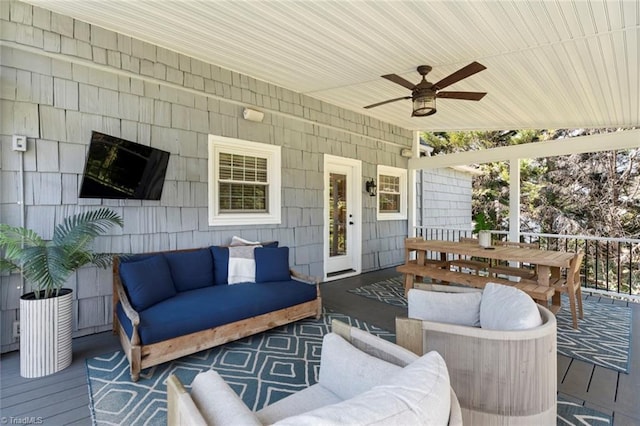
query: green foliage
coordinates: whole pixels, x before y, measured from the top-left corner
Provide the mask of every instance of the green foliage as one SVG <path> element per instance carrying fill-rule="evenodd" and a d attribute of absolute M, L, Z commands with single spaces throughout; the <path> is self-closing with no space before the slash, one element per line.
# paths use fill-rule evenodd
<path fill-rule="evenodd" d="M 607 237 L 636 238 L 640 237 L 640 149 L 621 151 L 612 151 L 533 159 L 523 159 L 520 164 L 521 184 L 521 217 L 520 230 L 527 232 L 594 235 Z M 484 149 L 547 140 L 565 139 L 577 136 L 615 131 L 620 129 L 557 129 L 553 130 L 523 130 L 475 132 L 428 133 L 422 134 L 423 139 L 434 148 L 434 154 Z M 508 230 L 509 204 L 509 164 L 505 162 L 478 165 L 484 174 L 473 179 L 473 216 L 482 212 L 496 225 L 496 229 Z M 571 143 L 566 140 L 557 143 Z"/>
<path fill-rule="evenodd" d="M 495 225 L 483 212 L 479 212 L 474 218 L 475 225 L 474 226 L 473 232 L 477 234 L 481 231 L 490 230 L 494 229 Z"/>
<path fill-rule="evenodd" d="M 71 274 L 82 266 L 91 263 L 101 267 L 107 267 L 111 261 L 111 254 L 103 253 L 94 253 L 89 247 L 96 237 L 104 233 L 114 225 L 123 226 L 123 221 L 116 213 L 108 209 L 100 209 L 71 216 L 55 227 L 52 241 L 46 241 L 32 230 L 20 227 L 13 227 L 6 224 L 0 224 L 0 248 L 4 249 L 4 254 L 0 261 L 0 270 L 22 271 L 26 279 L 33 285 L 36 297 L 42 296 L 46 298 L 55 296 L 65 283 Z"/>

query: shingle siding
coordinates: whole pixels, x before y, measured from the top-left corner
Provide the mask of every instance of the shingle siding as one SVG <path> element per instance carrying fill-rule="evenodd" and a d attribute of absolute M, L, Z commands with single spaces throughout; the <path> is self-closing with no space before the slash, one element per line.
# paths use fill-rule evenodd
<path fill-rule="evenodd" d="M 452 169 L 426 170 L 418 173 L 418 185 L 417 190 L 419 194 L 416 210 L 416 215 L 421 221 L 417 224 L 427 228 L 432 227 L 447 227 L 459 229 L 471 229 L 471 221 L 472 175 Z"/>
<path fill-rule="evenodd" d="M 54 225 L 69 215 L 104 205 L 123 215 L 125 226 L 96 241 L 96 249 L 111 252 L 145 252 L 228 243 L 233 234 L 257 240 L 276 240 L 291 247 L 291 263 L 299 272 L 322 276 L 324 213 L 323 154 L 361 159 L 365 174 L 373 176 L 376 163 L 406 168 L 406 160 L 399 155 L 402 147 L 410 147 L 413 133 L 303 95 L 98 27 L 16 1 L 0 2 L 0 33 L 4 42 L 0 57 L 2 79 L 0 137 L 2 158 L 0 208 L 1 222 L 19 225 L 17 154 L 10 149 L 11 134 L 27 135 L 30 150 L 24 154 L 26 225 L 49 239 Z M 237 138 L 282 146 L 282 221 L 281 225 L 209 228 L 207 217 L 207 134 Z M 168 151 L 172 154 L 161 201 L 79 199 L 77 195 L 92 130 L 102 132 Z M 74 333 L 78 336 L 108 329 L 111 319 L 111 272 L 85 266 L 69 283 L 75 289 L 76 325 Z M 373 237 L 363 244 L 363 272 L 401 263 L 404 254 L 400 243 L 407 231 L 407 221 L 380 223 L 375 221 L 375 203 L 363 200 L 363 236 Z M 2 319 L 17 317 L 17 293 L 9 288 L 15 284 L 15 276 L 1 276 Z M 265 110 L 263 123 L 248 122 L 241 117 L 244 106 Z M 16 342 L 3 331 L 0 343 L 3 352 L 17 348 Z"/>

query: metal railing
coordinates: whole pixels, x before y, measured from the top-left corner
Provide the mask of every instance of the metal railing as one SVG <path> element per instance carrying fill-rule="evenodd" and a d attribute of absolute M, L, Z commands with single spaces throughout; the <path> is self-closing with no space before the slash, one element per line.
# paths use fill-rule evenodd
<path fill-rule="evenodd" d="M 609 238 L 578 235 L 567 235 L 532 233 L 521 233 L 521 242 L 538 242 L 543 249 L 576 252 L 582 250 L 585 254 L 581 270 L 582 287 L 613 294 L 628 295 L 640 302 L 640 239 Z M 461 237 L 472 237 L 472 229 L 425 227 L 416 227 L 416 235 L 429 239 L 456 241 Z M 506 240 L 509 236 L 507 231 L 491 231 L 494 239 Z"/>

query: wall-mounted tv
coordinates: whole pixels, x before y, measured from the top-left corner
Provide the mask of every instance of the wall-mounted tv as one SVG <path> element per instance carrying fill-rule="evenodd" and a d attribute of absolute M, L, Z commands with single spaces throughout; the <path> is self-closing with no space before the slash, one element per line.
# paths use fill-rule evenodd
<path fill-rule="evenodd" d="M 137 199 L 159 200 L 161 196 L 169 158 L 169 152 L 132 142 L 116 137 L 93 131 L 86 162 L 79 197 L 84 198 Z"/>

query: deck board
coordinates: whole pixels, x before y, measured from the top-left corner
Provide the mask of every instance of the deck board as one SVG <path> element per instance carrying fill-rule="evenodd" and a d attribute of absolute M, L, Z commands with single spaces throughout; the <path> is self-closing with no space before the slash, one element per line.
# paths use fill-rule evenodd
<path fill-rule="evenodd" d="M 638 420 L 636 424 L 640 424 L 640 342 L 640 307 L 634 306 L 633 311 L 631 328 L 632 334 L 630 356 L 630 374 L 620 374 L 617 386 L 617 392 L 614 409 L 625 415 Z"/>
<path fill-rule="evenodd" d="M 11 388 L 12 394 L 3 398 L 3 409 L 13 407 L 17 407 L 21 405 L 25 405 L 24 401 L 28 401 L 27 405 L 31 405 L 33 401 L 36 402 L 35 406 L 41 407 L 48 404 L 51 399 L 59 398 L 60 394 L 57 392 L 60 388 L 60 384 L 64 383 L 65 393 L 77 387 L 87 386 L 86 374 L 77 374 L 60 382 L 37 388 L 24 392 L 20 392 L 15 388 Z"/>
<path fill-rule="evenodd" d="M 562 381 L 558 385 L 558 391 L 569 394 L 584 400 L 587 396 L 587 392 L 593 370 L 595 367 L 594 365 L 580 360 L 572 359 L 570 366 Z"/>
<path fill-rule="evenodd" d="M 619 373 L 612 370 L 600 367 L 595 367 L 589 386 L 586 399 L 594 403 L 607 406 L 612 406 L 615 402 Z"/>
<path fill-rule="evenodd" d="M 19 376 L 19 355 L 17 351 L 2 355 L 0 362 L 0 408 L 2 416 L 18 418 L 26 416 L 42 417 L 44 424 L 61 425 L 91 425 L 85 359 L 121 349 L 118 340 L 110 331 L 97 334 L 74 339 L 73 361 L 70 367 L 53 375 L 37 379 L 25 379 Z M 558 393 L 572 401 L 613 415 L 615 426 L 640 425 L 640 406 L 638 398 L 640 394 L 640 352 L 640 306 L 632 303 L 632 330 L 631 369 L 630 374 L 619 373 L 560 355 L 558 357 Z M 395 307 L 349 293 L 346 290 L 382 280 L 397 275 L 391 267 L 385 270 L 322 284 L 321 290 L 325 307 L 360 319 L 389 330 L 395 329 L 395 315 L 406 315 L 406 309 Z M 628 303 L 585 294 L 591 300 L 623 306 Z"/>
<path fill-rule="evenodd" d="M 558 383 L 561 383 L 567 372 L 570 367 L 570 366 L 572 359 L 569 357 L 559 354 L 558 353 L 557 365 L 557 369 Z"/>

